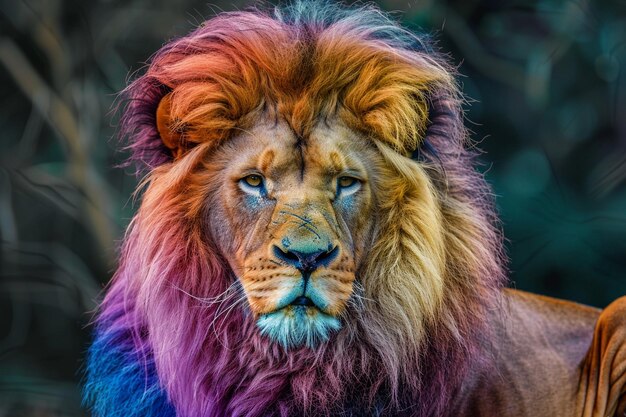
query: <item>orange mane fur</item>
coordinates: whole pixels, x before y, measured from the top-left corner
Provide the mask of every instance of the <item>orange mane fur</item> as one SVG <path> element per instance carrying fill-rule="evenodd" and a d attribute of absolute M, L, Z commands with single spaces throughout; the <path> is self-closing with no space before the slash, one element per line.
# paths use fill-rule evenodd
<path fill-rule="evenodd" d="M 169 110 L 159 123 L 180 140 L 171 147 L 189 148 L 195 144 L 209 141 L 218 143 L 240 129 L 247 129 L 263 112 L 270 117 L 284 117 L 298 136 L 306 137 L 316 122 L 338 115 L 350 128 L 373 135 L 405 156 L 416 148 L 426 129 L 428 118 L 427 94 L 432 90 L 451 86 L 452 79 L 448 71 L 426 54 L 419 54 L 378 41 L 376 31 L 353 26 L 350 21 L 337 23 L 330 28 L 288 25 L 261 14 L 234 14 L 221 15 L 211 21 L 211 34 L 205 38 L 185 38 L 168 53 L 161 55 L 146 75 L 172 90 L 168 99 Z"/>

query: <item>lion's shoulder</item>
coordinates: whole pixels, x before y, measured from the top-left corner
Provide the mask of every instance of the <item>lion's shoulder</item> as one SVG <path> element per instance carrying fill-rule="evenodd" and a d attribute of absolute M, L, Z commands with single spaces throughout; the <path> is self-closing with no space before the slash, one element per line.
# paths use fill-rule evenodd
<path fill-rule="evenodd" d="M 573 302 L 511 289 L 507 289 L 503 293 L 501 308 L 496 312 L 492 320 L 495 331 L 494 350 L 500 358 L 499 362 L 510 363 L 520 362 L 543 368 L 543 361 L 562 364 L 569 370 L 581 362 L 591 342 L 595 325 L 601 313 L 600 309 Z"/>
<path fill-rule="evenodd" d="M 458 402 L 459 416 L 479 415 L 484 416 L 525 416 L 529 415 L 544 416 L 573 416 L 581 368 L 592 341 L 596 323 L 602 310 L 575 303 L 515 290 L 508 289 L 503 292 L 500 308 L 492 312 L 491 321 L 494 329 L 487 348 L 490 365 L 474 372 L 465 382 Z"/>
<path fill-rule="evenodd" d="M 593 328 L 601 311 L 600 309 L 571 301 L 559 299 L 514 289 L 504 289 L 503 296 L 502 313 L 507 315 L 514 324 L 523 322 L 529 325 L 535 324 L 540 325 L 536 330 L 543 333 L 547 331 L 555 331 L 559 328 L 575 327 L 584 329 Z M 531 323 L 527 323 L 529 319 L 533 319 Z"/>
<path fill-rule="evenodd" d="M 541 417 L 568 416 L 577 415 L 587 417 L 623 415 L 626 410 L 626 296 L 618 299 L 602 310 L 575 303 L 513 290 L 504 290 L 501 307 L 494 315 L 493 322 L 495 330 L 490 341 L 492 365 L 474 371 L 465 382 L 455 405 L 455 416 L 471 416 L 492 417 L 505 415 L 511 417 L 534 416 Z"/>

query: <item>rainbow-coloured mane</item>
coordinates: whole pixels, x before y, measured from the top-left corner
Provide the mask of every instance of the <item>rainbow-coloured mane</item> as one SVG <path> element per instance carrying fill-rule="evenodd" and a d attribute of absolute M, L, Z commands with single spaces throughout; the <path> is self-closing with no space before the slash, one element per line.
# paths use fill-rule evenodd
<path fill-rule="evenodd" d="M 254 11 L 219 14 L 185 37 L 170 42 L 155 54 L 146 72 L 123 92 L 125 107 L 121 126 L 140 172 L 148 174 L 142 204 L 125 237 L 119 265 L 96 319 L 94 342 L 89 352 L 85 400 L 97 417 L 352 416 L 441 416 L 470 369 L 482 369 L 481 340 L 490 334 L 485 312 L 494 306 L 503 282 L 500 241 L 486 183 L 472 167 L 473 154 L 467 150 L 458 92 L 450 68 L 424 37 L 409 33 L 374 7 L 345 9 L 331 3 L 297 2 L 270 12 Z M 218 237 L 207 224 L 228 223 L 218 215 L 220 173 L 213 156 L 243 132 L 251 132 L 260 119 L 284 123 L 296 137 L 306 141 L 320 123 L 338 123 L 364 140 L 363 148 L 381 161 L 376 169 L 371 235 L 365 244 L 368 261 L 344 270 L 352 274 L 346 285 L 354 290 L 332 326 L 314 343 L 296 347 L 263 334 L 248 306 L 230 262 L 234 254 L 225 249 L 233 238 L 218 225 Z"/>

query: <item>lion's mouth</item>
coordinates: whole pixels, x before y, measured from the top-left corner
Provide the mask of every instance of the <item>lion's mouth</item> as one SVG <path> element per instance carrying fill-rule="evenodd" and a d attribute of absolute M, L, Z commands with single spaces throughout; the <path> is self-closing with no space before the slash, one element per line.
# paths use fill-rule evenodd
<path fill-rule="evenodd" d="M 264 314 L 257 318 L 257 322 L 262 334 L 266 335 L 286 348 L 298 347 L 304 345 L 313 348 L 321 342 L 328 340 L 330 334 L 340 329 L 341 324 L 338 318 L 326 313 L 314 299 L 304 295 L 300 295 L 287 304 L 272 312 Z"/>
<path fill-rule="evenodd" d="M 290 305 L 297 306 L 316 307 L 316 305 L 309 297 L 303 296 L 299 296 L 290 303 Z"/>

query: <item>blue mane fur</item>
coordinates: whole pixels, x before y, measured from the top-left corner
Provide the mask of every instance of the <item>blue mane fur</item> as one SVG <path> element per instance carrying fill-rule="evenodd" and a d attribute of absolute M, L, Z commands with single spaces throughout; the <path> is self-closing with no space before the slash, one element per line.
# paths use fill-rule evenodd
<path fill-rule="evenodd" d="M 86 369 L 87 382 L 84 387 L 83 398 L 83 403 L 91 409 L 94 417 L 175 417 L 176 413 L 159 384 L 153 359 L 150 352 L 139 353 L 135 347 L 130 330 L 126 328 L 115 329 L 100 321 L 95 333 L 95 339 L 89 350 Z"/>

